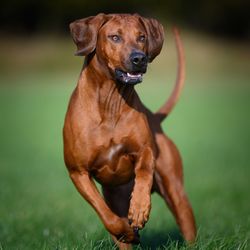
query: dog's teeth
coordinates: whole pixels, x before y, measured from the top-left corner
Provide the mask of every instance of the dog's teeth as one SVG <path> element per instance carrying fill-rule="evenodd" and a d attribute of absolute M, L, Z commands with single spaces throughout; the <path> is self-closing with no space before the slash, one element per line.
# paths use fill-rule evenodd
<path fill-rule="evenodd" d="M 135 75 L 128 73 L 127 72 L 127 76 L 134 78 L 142 77 L 140 76 L 143 74 L 133 74 Z"/>

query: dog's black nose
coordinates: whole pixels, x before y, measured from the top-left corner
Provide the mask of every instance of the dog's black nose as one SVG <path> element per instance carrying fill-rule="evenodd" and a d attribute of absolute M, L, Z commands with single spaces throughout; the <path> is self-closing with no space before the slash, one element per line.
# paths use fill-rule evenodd
<path fill-rule="evenodd" d="M 132 62 L 133 66 L 138 67 L 138 68 L 145 67 L 147 64 L 147 57 L 144 53 L 140 52 L 132 52 L 130 56 L 131 64 Z"/>

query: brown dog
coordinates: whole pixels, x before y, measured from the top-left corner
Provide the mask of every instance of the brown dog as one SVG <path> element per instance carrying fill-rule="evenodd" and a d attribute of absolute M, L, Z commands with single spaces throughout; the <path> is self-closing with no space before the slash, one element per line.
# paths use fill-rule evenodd
<path fill-rule="evenodd" d="M 170 98 L 156 114 L 152 113 L 143 105 L 134 89 L 134 85 L 142 81 L 142 76 L 146 71 L 148 62 L 152 62 L 155 57 L 160 53 L 164 38 L 162 25 L 154 19 L 143 18 L 138 15 L 123 14 L 99 15 L 75 21 L 70 26 L 73 39 L 77 46 L 76 55 L 85 56 L 85 62 L 76 87 L 71 97 L 65 120 L 64 131 L 64 157 L 70 176 L 78 191 L 90 204 L 94 208 L 108 231 L 121 249 L 126 249 L 131 247 L 130 243 L 139 243 L 139 237 L 138 230 L 143 228 L 148 219 L 151 206 L 151 192 L 156 191 L 162 196 L 172 211 L 184 237 L 188 241 L 194 241 L 196 234 L 194 216 L 183 187 L 182 165 L 179 153 L 175 145 L 162 131 L 161 123 L 171 110 L 177 100 L 184 82 L 184 57 L 180 39 L 176 30 L 175 34 L 179 60 L 178 77 L 174 90 Z M 103 197 L 98 191 L 93 180 L 94 179 L 102 185 Z"/>

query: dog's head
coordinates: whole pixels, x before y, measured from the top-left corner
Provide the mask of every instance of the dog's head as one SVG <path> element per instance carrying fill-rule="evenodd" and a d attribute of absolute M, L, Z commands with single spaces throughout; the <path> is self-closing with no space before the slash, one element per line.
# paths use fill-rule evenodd
<path fill-rule="evenodd" d="M 160 53 L 164 39 L 164 32 L 163 27 L 157 20 L 153 19 L 144 18 L 136 14 L 135 15 L 125 14 L 112 14 L 108 15 L 102 14 L 78 20 L 70 24 L 70 28 L 73 39 L 77 47 L 76 55 L 85 56 L 95 53 L 98 58 L 98 60 L 106 65 L 114 78 L 118 81 L 127 84 L 135 84 L 142 81 L 142 75 L 146 72 L 148 63 L 153 61 L 156 56 Z"/>

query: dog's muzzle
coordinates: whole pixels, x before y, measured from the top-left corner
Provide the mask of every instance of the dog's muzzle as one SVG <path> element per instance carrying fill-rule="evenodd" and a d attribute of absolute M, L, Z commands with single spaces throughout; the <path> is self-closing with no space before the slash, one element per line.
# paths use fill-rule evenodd
<path fill-rule="evenodd" d="M 131 69 L 126 72 L 126 71 L 120 69 L 116 69 L 115 72 L 116 79 L 120 82 L 126 84 L 132 84 L 134 85 L 142 82 L 143 78 L 143 74 L 146 73 L 148 60 L 147 56 L 142 52 L 132 52 L 129 59 L 129 68 Z"/>

